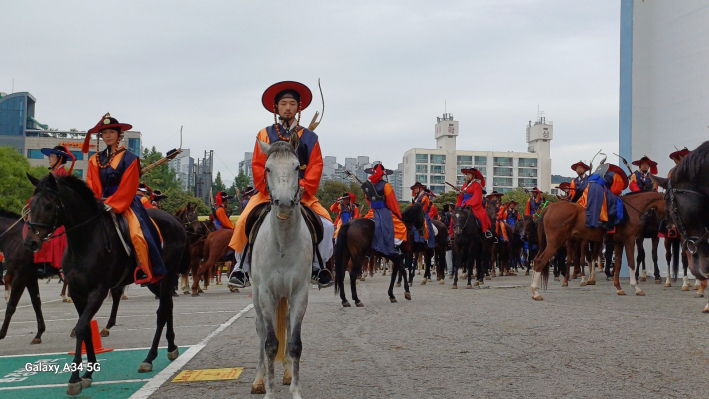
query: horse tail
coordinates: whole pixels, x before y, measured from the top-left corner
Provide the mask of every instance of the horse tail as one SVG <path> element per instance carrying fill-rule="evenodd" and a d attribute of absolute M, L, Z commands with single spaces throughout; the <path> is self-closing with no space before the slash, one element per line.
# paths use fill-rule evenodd
<path fill-rule="evenodd" d="M 537 254 L 537 258 L 541 257 L 547 247 L 546 234 L 544 227 L 544 218 L 547 212 L 543 212 L 539 219 L 538 228 L 538 242 L 539 248 Z M 542 282 L 542 288 L 546 291 L 548 283 L 550 268 L 550 263 L 548 260 L 544 265 L 541 272 Z"/>
<path fill-rule="evenodd" d="M 347 245 L 347 236 L 350 225 L 349 223 L 344 223 L 340 228 L 334 250 L 335 277 L 336 283 L 334 285 L 334 291 L 336 296 L 339 291 L 339 285 L 337 282 L 339 282 L 341 278 L 344 280 L 345 270 L 346 266 L 344 260 L 344 253 L 346 249 Z"/>
<path fill-rule="evenodd" d="M 280 299 L 276 308 L 276 337 L 278 341 L 278 350 L 276 356 L 275 361 L 284 361 L 287 348 L 286 335 L 286 330 L 288 310 L 289 305 L 287 298 L 284 297 Z"/>

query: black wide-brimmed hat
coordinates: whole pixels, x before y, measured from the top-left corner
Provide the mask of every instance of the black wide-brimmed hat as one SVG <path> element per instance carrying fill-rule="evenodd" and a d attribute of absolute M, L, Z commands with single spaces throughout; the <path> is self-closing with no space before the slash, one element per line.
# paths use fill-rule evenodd
<path fill-rule="evenodd" d="M 489 200 L 496 197 L 499 199 L 503 197 L 505 195 L 501 193 L 500 193 L 495 190 L 493 190 L 490 194 L 485 197 Z"/>
<path fill-rule="evenodd" d="M 374 166 L 375 167 L 365 169 L 364 172 L 368 174 L 374 174 L 375 172 L 375 168 L 379 165 L 381 165 L 382 164 L 378 164 Z M 393 171 L 385 168 L 382 166 L 384 175 L 392 175 L 393 173 Z"/>
<path fill-rule="evenodd" d="M 169 198 L 168 197 L 167 195 L 162 194 L 160 190 L 154 190 L 153 193 L 152 199 L 155 201 L 159 201 L 165 199 Z"/>
<path fill-rule="evenodd" d="M 421 188 L 423 190 L 427 190 L 426 186 L 421 183 L 417 181 L 417 182 L 409 188 L 412 190 L 413 190 L 418 187 L 419 188 Z"/>
<path fill-rule="evenodd" d="M 262 96 L 262 104 L 268 111 L 274 113 L 276 112 L 275 105 L 280 99 L 289 94 L 300 104 L 300 110 L 306 109 L 312 101 L 312 93 L 308 87 L 301 83 L 293 81 L 281 81 L 283 82 L 275 83 L 266 89 Z"/>
<path fill-rule="evenodd" d="M 113 129 L 119 132 L 124 132 L 130 130 L 133 126 L 129 124 L 121 123 L 115 118 L 111 117 L 110 113 L 106 113 L 96 125 L 91 129 L 87 132 L 82 148 L 82 153 L 88 153 L 91 134 L 98 133 L 104 130 L 109 129 Z"/>
<path fill-rule="evenodd" d="M 150 191 L 148 187 L 143 183 L 139 183 L 138 191 L 142 192 L 143 193 L 148 193 Z"/>
<path fill-rule="evenodd" d="M 58 155 L 61 159 L 60 164 L 65 164 L 69 158 L 75 157 L 68 151 L 66 147 L 62 145 L 59 145 L 52 148 L 43 148 L 40 150 L 44 155 L 48 156 L 52 154 Z"/>

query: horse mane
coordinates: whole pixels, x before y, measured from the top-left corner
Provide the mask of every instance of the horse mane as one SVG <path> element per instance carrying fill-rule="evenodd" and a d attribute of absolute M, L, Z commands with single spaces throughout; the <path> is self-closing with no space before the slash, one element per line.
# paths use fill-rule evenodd
<path fill-rule="evenodd" d="M 417 220 L 417 217 L 422 210 L 422 207 L 420 203 L 415 203 L 402 212 L 402 220 L 404 224 L 410 226 L 415 224 Z"/>
<path fill-rule="evenodd" d="M 694 181 L 705 177 L 706 170 L 709 166 L 709 141 L 706 141 L 685 157 L 674 169 L 672 176 L 672 182 L 687 181 Z"/>
<path fill-rule="evenodd" d="M 186 212 L 189 205 L 190 205 L 189 203 L 184 206 L 176 211 L 175 216 L 179 218 Z"/>
<path fill-rule="evenodd" d="M 0 217 L 12 219 L 19 219 L 20 217 L 20 215 L 13 212 L 1 209 L 0 210 Z"/>
<path fill-rule="evenodd" d="M 75 191 L 84 202 L 90 206 L 92 210 L 99 210 L 100 201 L 96 199 L 94 192 L 88 186 L 85 182 L 76 176 L 72 175 L 68 175 L 56 179 L 58 184 L 61 184 Z M 37 189 L 43 188 L 47 183 L 48 178 L 43 178 L 37 186 Z"/>
<path fill-rule="evenodd" d="M 279 141 L 272 144 L 271 145 L 267 154 L 267 158 L 271 158 L 278 159 L 280 158 L 285 159 L 290 157 L 296 154 L 294 149 L 290 142 L 283 141 Z"/>

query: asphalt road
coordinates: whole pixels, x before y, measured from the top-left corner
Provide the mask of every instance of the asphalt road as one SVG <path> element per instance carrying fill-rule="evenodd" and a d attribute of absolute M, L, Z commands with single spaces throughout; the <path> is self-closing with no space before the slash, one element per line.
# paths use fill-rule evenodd
<path fill-rule="evenodd" d="M 303 355 L 301 369 L 303 396 L 318 398 L 483 398 L 558 397 L 581 398 L 624 397 L 709 397 L 706 375 L 709 368 L 709 315 L 700 313 L 707 300 L 694 298 L 694 291 L 680 292 L 680 284 L 667 289 L 650 281 L 641 285 L 647 296 L 617 296 L 611 282 L 599 281 L 597 286 L 578 287 L 579 280 L 572 280 L 569 288 L 564 288 L 552 281 L 541 302 L 532 301 L 529 289 L 530 277 L 498 277 L 486 282 L 486 288 L 450 290 L 450 279 L 442 286 L 435 282 L 420 286 L 420 276 L 416 276 L 410 301 L 403 300 L 403 288 L 395 289 L 399 302 L 391 305 L 386 294 L 388 278 L 377 275 L 357 285 L 364 308 L 343 308 L 331 290 L 312 289 L 303 327 Z M 143 375 L 156 381 L 138 393 L 155 398 L 186 398 L 249 397 L 257 359 L 257 343 L 253 309 L 233 318 L 251 303 L 250 288 L 232 294 L 223 286 L 215 286 L 198 298 L 181 296 L 175 300 L 177 345 L 194 347 L 182 360 L 190 359 L 163 377 Z M 30 306 L 18 308 L 6 339 L 0 341 L 0 355 L 38 354 L 71 351 L 75 343 L 68 335 L 77 318 L 73 306 L 56 300 L 60 286 L 53 282 L 41 286 L 47 330 L 40 345 L 29 345 L 37 326 Z M 152 339 L 157 303 L 145 288 L 132 287 L 128 293 L 130 299 L 121 302 L 118 324 L 103 341 L 104 346 L 118 349 L 148 347 Z M 170 382 L 178 371 L 244 367 L 239 379 L 222 381 Z M 102 328 L 111 306 L 108 300 L 96 317 Z M 290 398 L 287 387 L 277 385 L 277 398 Z M 276 365 L 277 380 L 282 376 L 283 366 Z M 26 293 L 19 305 L 30 305 Z M 81 394 L 91 397 L 94 386 Z M 138 363 L 123 366 L 134 371 Z M 621 283 L 631 293 L 627 280 Z"/>

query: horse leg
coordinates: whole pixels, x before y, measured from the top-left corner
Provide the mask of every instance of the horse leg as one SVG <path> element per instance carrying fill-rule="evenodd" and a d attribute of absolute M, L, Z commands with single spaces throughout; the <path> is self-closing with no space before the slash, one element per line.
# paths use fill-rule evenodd
<path fill-rule="evenodd" d="M 638 255 L 637 253 L 635 276 L 641 282 L 645 282 L 647 274 L 646 269 L 645 255 L 644 244 L 644 238 L 636 238 L 635 243 L 635 247 L 637 247 Z"/>
<path fill-rule="evenodd" d="M 532 299 L 539 301 L 544 299 L 541 296 L 538 291 L 541 286 L 541 280 L 543 280 L 545 286 L 548 279 L 549 265 L 549 261 L 551 258 L 558 250 L 564 242 L 562 239 L 557 237 L 557 235 L 546 235 L 547 243 L 546 248 L 534 258 L 534 271 L 530 288 L 532 292 Z"/>
<path fill-rule="evenodd" d="M 654 269 L 653 271 L 655 284 L 661 284 L 661 278 L 659 269 L 658 264 L 658 256 L 657 251 L 659 243 L 659 237 L 651 237 L 652 248 L 651 253 Z"/>
<path fill-rule="evenodd" d="M 291 360 L 291 372 L 290 391 L 294 399 L 301 399 L 301 390 L 299 372 L 300 361 L 302 350 L 301 330 L 303 317 L 306 311 L 308 300 L 308 289 L 307 285 L 289 298 L 289 335 L 287 353 Z"/>
<path fill-rule="evenodd" d="M 41 308 L 41 301 L 38 283 L 38 279 L 31 278 L 28 282 L 27 287 L 28 293 L 29 293 L 32 305 L 35 312 L 38 325 L 38 331 L 35 337 L 31 342 L 31 344 L 38 344 L 42 342 L 41 337 L 43 333 L 46 329 Z"/>
<path fill-rule="evenodd" d="M 671 278 L 672 274 L 670 265 L 672 260 L 673 247 L 668 237 L 665 237 L 664 240 L 665 253 L 665 257 L 667 265 L 667 272 L 665 282 L 665 287 L 671 287 Z"/>
<path fill-rule="evenodd" d="M 424 274 L 422 280 L 421 285 L 425 285 L 431 277 L 430 260 L 428 256 L 428 250 L 425 250 L 419 253 L 419 263 L 424 269 Z"/>
<path fill-rule="evenodd" d="M 406 300 L 411 300 L 411 295 L 409 289 L 409 285 L 413 283 L 407 282 L 406 278 L 403 279 L 405 293 L 404 296 Z M 414 271 L 412 267 L 411 272 L 411 280 L 413 280 L 413 275 Z M 403 268 L 403 266 L 399 272 L 404 273 Z"/>
<path fill-rule="evenodd" d="M 585 266 L 587 262 L 589 247 L 589 242 L 585 242 L 585 245 L 583 245 L 582 244 L 579 264 L 582 278 L 580 284 L 582 287 L 587 285 L 587 282 L 585 272 Z"/>
<path fill-rule="evenodd" d="M 463 251 L 459 250 L 457 250 L 455 256 L 452 257 L 452 264 L 453 264 L 452 268 L 453 278 L 454 280 L 451 289 L 457 289 L 458 276 L 458 272 L 460 264 L 460 260 L 462 257 Z"/>
<path fill-rule="evenodd" d="M 75 356 L 73 362 L 77 367 L 76 371 L 72 372 L 67 390 L 67 394 L 71 396 L 77 395 L 81 392 L 82 388 L 87 388 L 91 386 L 93 381 L 92 376 L 94 369 L 88 369 L 80 378 L 78 366 L 82 363 L 82 341 L 86 349 L 87 363 L 95 365 L 97 361 L 91 333 L 90 321 L 94 316 L 101 306 L 108 293 L 108 289 L 100 285 L 99 287 L 90 292 L 84 303 L 84 298 L 75 298 L 75 307 L 80 314 L 80 318 L 75 327 L 76 339 L 76 347 Z"/>
<path fill-rule="evenodd" d="M 0 330 L 0 339 L 5 338 L 11 319 L 15 312 L 19 301 L 26 287 L 26 283 L 23 278 L 17 278 L 17 272 L 11 287 L 9 298 L 7 302 L 6 312 L 3 324 Z M 6 278 L 6 290 L 10 286 L 7 282 L 8 279 Z"/>
<path fill-rule="evenodd" d="M 595 259 L 599 259 L 600 251 L 602 243 L 601 242 L 597 242 L 593 244 L 593 248 L 591 256 L 591 261 L 589 265 L 589 272 L 590 276 L 587 282 L 588 285 L 596 285 L 596 268 L 592 261 Z"/>
<path fill-rule="evenodd" d="M 401 266 L 402 256 L 399 255 L 394 258 L 391 263 L 392 265 L 390 284 L 388 291 L 389 298 L 391 303 L 396 303 L 397 301 L 393 293 L 393 288 L 398 274 L 400 270 L 403 274 L 403 269 Z"/>
<path fill-rule="evenodd" d="M 158 356 L 158 347 L 162 334 L 163 329 L 167 323 L 168 327 L 166 334 L 166 338 L 168 342 L 168 357 L 171 361 L 178 357 L 177 347 L 174 342 L 175 335 L 172 326 L 173 304 L 171 279 L 166 277 L 156 284 L 149 286 L 151 292 L 159 296 L 159 305 L 157 313 L 156 329 L 151 347 L 145 359 L 140 365 L 139 372 L 150 372 L 153 368 L 152 362 Z"/>
<path fill-rule="evenodd" d="M 256 371 L 256 377 L 252 384 L 251 394 L 266 394 L 265 381 L 266 368 L 265 363 L 265 355 L 266 329 L 261 308 L 258 286 L 254 284 L 252 291 L 254 308 L 256 315 L 256 329 L 259 340 L 259 345 L 258 349 L 259 355 Z"/>
<path fill-rule="evenodd" d="M 631 241 L 625 244 L 626 253 L 626 257 L 628 262 L 628 266 L 630 269 L 630 281 L 631 285 L 635 290 L 635 294 L 638 296 L 644 296 L 645 294 L 640 288 L 635 278 L 634 272 L 636 266 L 633 262 L 634 260 L 634 256 L 635 243 Z"/>
<path fill-rule="evenodd" d="M 362 267 L 363 262 L 365 262 L 366 258 L 361 256 L 357 256 L 352 258 L 352 268 L 350 272 L 350 282 L 352 298 L 355 303 L 355 306 L 360 307 L 364 306 L 361 302 L 358 297 L 356 288 L 357 282 L 357 278 L 360 273 L 363 274 Z"/>
<path fill-rule="evenodd" d="M 122 287 L 117 287 L 110 290 L 113 302 L 109 319 L 106 326 L 100 333 L 101 337 L 107 337 L 111 334 L 109 330 L 116 324 L 117 313 L 120 301 L 124 291 L 124 286 L 120 286 Z"/>

